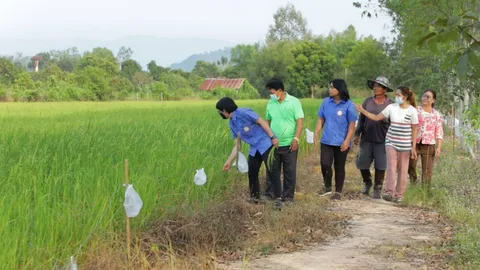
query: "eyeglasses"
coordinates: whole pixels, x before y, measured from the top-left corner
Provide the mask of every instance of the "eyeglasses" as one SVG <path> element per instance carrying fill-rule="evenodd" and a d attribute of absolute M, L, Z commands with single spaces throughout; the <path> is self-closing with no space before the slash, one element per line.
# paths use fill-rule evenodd
<path fill-rule="evenodd" d="M 425 99 L 429 99 L 434 98 L 432 96 L 428 95 L 424 95 L 421 97 Z"/>

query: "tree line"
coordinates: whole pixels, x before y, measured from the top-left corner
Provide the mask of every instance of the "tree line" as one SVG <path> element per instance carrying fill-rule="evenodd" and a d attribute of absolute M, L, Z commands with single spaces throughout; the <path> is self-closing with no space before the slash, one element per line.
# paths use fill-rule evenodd
<path fill-rule="evenodd" d="M 34 63 L 21 57 L 0 58 L 0 99 L 25 101 L 114 100 L 136 99 L 167 100 L 197 97 L 206 99 L 228 94 L 241 98 L 255 98 L 268 96 L 264 86 L 267 80 L 276 75 L 284 80 L 290 93 L 301 98 L 325 96 L 328 83 L 332 78 L 344 78 L 351 89 L 366 89 L 366 80 L 382 75 L 390 79 L 393 85 L 406 85 L 418 92 L 428 88 L 440 91 L 442 97 L 437 105 L 448 106 L 455 100 L 467 100 L 471 108 L 478 95 L 478 80 L 480 61 L 478 54 L 480 48 L 479 41 L 478 5 L 471 4 L 476 0 L 438 1 L 439 5 L 414 1 L 381 0 L 376 7 L 369 0 L 367 4 L 353 3 L 365 14 L 371 16 L 381 9 L 387 11 L 394 21 L 395 38 L 389 41 L 384 38 L 359 37 L 353 25 L 340 32 L 331 31 L 327 36 L 316 35 L 309 29 L 307 20 L 291 3 L 279 8 L 273 15 L 273 20 L 263 42 L 252 44 L 240 44 L 232 48 L 230 58 L 223 58 L 214 63 L 198 61 L 191 72 L 175 70 L 157 65 L 155 61 L 151 61 L 144 70 L 132 57 L 132 49 L 122 47 L 117 55 L 105 48 L 96 48 L 81 55 L 75 47 L 62 51 L 41 52 L 39 72 L 31 72 Z M 211 92 L 200 92 L 199 88 L 204 79 L 209 77 L 246 78 L 248 86 L 241 93 L 226 89 L 216 89 Z"/>

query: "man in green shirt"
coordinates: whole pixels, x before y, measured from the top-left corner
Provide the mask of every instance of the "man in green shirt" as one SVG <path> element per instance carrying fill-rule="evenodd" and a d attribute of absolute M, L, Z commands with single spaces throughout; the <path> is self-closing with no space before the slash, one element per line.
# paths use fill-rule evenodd
<path fill-rule="evenodd" d="M 266 119 L 269 123 L 272 130 L 279 140 L 279 147 L 275 151 L 274 161 L 271 167 L 272 171 L 270 176 L 277 178 L 280 182 L 280 175 L 281 167 L 283 167 L 283 173 L 284 179 L 282 197 L 283 201 L 293 201 L 296 183 L 296 170 L 299 138 L 302 132 L 304 114 L 301 103 L 296 97 L 292 96 L 285 92 L 283 81 L 277 78 L 273 78 L 265 85 L 270 94 L 270 100 L 267 105 Z M 265 196 L 268 198 L 273 198 L 273 193 L 270 179 L 267 179 L 267 187 Z"/>

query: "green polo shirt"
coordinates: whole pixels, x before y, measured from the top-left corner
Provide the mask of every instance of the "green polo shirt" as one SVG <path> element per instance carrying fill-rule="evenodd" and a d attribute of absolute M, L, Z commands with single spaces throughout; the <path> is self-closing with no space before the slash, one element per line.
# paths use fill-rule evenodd
<path fill-rule="evenodd" d="M 280 103 L 274 100 L 270 100 L 267 105 L 266 114 L 266 119 L 272 122 L 270 125 L 272 130 L 279 140 L 279 146 L 289 146 L 295 136 L 296 128 L 296 121 L 299 119 L 304 118 L 304 114 L 301 103 L 296 97 L 292 96 L 287 93 L 285 99 Z"/>

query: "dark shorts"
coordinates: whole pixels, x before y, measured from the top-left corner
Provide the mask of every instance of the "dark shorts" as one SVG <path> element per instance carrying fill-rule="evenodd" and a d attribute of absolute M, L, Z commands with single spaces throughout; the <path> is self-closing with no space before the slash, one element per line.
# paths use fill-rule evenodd
<path fill-rule="evenodd" d="M 356 161 L 356 165 L 359 170 L 365 170 L 369 169 L 373 160 L 374 164 L 374 168 L 378 170 L 386 170 L 387 166 L 387 160 L 385 148 L 385 143 L 379 143 L 364 141 L 360 141 L 360 146 Z"/>

